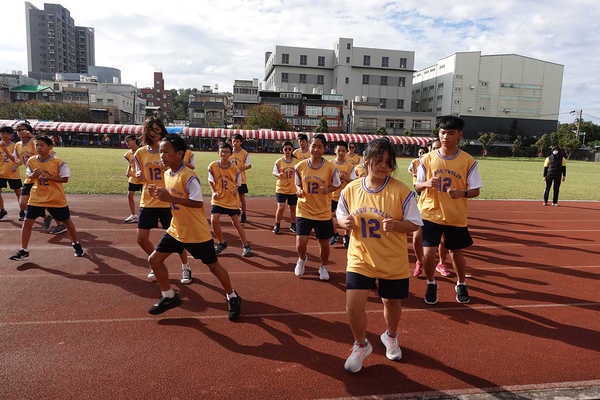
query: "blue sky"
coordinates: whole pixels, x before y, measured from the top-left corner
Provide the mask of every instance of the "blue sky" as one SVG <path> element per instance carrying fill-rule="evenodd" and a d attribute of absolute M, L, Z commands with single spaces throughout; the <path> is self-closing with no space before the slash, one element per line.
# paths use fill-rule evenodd
<path fill-rule="evenodd" d="M 139 87 L 151 86 L 154 71 L 163 71 L 167 88 L 184 88 L 218 84 L 221 91 L 231 91 L 234 79 L 264 78 L 264 53 L 279 45 L 332 49 L 333 43 L 340 37 L 353 38 L 355 46 L 415 51 L 415 69 L 431 65 L 443 56 L 461 51 L 481 51 L 483 55 L 496 54 L 517 54 L 565 65 L 559 120 L 572 123 L 570 111 L 583 109 L 583 119 L 600 124 L 600 55 L 598 41 L 600 34 L 600 3 L 594 0 L 507 0 L 499 1 L 465 0 L 461 1 L 405 0 L 400 2 L 341 0 L 320 1 L 312 0 L 242 0 L 210 1 L 201 0 L 141 1 L 137 0 L 90 2 L 66 0 L 56 2 L 69 9 L 76 25 L 94 27 L 96 34 L 96 65 L 120 68 L 124 83 L 137 83 Z M 25 1 L 8 0 L 3 3 L 3 33 L 0 38 L 0 72 L 27 71 L 25 20 Z M 43 2 L 32 1 L 33 5 L 42 10 Z"/>

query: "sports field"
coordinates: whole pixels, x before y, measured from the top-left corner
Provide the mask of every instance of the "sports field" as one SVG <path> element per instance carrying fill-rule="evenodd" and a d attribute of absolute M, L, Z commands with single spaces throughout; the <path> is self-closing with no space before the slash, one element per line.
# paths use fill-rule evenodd
<path fill-rule="evenodd" d="M 68 164 L 72 172 L 72 177 L 64 187 L 67 194 L 126 194 L 127 182 L 125 175 L 127 164 L 123 156 L 126 149 L 66 148 L 56 147 L 57 156 Z M 543 158 L 519 158 L 515 159 L 499 158 L 477 158 L 483 185 L 479 199 L 510 199 L 541 200 L 544 189 L 543 174 Z M 600 172 L 600 163 L 580 161 L 567 161 L 567 179 L 561 185 L 560 200 L 600 200 L 600 185 L 597 178 Z M 278 154 L 250 153 L 252 168 L 247 171 L 247 181 L 250 192 L 248 196 L 274 196 L 274 191 L 276 178 L 272 176 L 273 164 L 282 155 Z M 218 158 L 216 152 L 194 152 L 197 173 L 203 186 L 205 195 L 210 194 L 207 177 L 207 165 Z M 412 178 L 406 170 L 413 158 L 397 158 L 398 168 L 394 176 L 412 188 Z"/>

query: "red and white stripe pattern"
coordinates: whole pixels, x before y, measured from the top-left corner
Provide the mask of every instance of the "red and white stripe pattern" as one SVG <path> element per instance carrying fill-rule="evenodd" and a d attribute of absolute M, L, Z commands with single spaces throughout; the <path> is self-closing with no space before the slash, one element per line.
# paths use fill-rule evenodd
<path fill-rule="evenodd" d="M 192 137 L 217 138 L 227 138 L 239 133 L 247 140 L 251 139 L 260 140 L 295 140 L 299 134 L 304 133 L 310 137 L 316 134 L 311 132 L 280 131 L 264 130 L 251 130 L 208 128 L 175 127 L 178 133 Z M 35 131 L 45 131 L 71 133 L 116 134 L 124 135 L 129 134 L 142 134 L 143 127 L 139 125 L 104 124 L 82 123 L 51 122 L 43 121 L 29 121 Z M 358 143 L 365 143 L 383 137 L 379 135 L 324 133 L 328 142 L 344 141 Z M 392 144 L 401 145 L 414 145 L 425 146 L 430 139 L 426 137 L 388 136 Z M 0 124 L 14 127 L 23 120 L 0 120 Z M 174 130 L 170 126 L 168 130 Z"/>

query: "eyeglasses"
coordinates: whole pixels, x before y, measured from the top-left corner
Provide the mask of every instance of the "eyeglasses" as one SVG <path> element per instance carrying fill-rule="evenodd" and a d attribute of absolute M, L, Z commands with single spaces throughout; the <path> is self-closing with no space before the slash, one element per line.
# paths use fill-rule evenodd
<path fill-rule="evenodd" d="M 27 128 L 23 128 L 21 129 L 16 129 L 17 132 L 25 131 L 29 131 L 28 130 Z"/>
<path fill-rule="evenodd" d="M 353 146 L 349 147 L 349 149 L 355 149 L 355 147 L 351 147 Z"/>

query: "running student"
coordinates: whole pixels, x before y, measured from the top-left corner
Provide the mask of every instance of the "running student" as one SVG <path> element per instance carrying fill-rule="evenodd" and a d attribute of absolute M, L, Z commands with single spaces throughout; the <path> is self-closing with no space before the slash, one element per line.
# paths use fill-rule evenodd
<path fill-rule="evenodd" d="M 349 322 L 355 340 L 351 354 L 345 362 L 345 369 L 351 372 L 358 372 L 362 367 L 362 362 L 372 351 L 372 345 L 366 338 L 367 319 L 365 308 L 371 290 L 378 279 L 378 292 L 383 301 L 385 322 L 387 330 L 379 337 L 386 349 L 386 357 L 391 360 L 401 360 L 402 354 L 398 341 L 397 332 L 402 310 L 401 299 L 408 298 L 410 273 L 407 244 L 407 233 L 413 232 L 423 223 L 415 201 L 413 192 L 403 183 L 389 176 L 396 169 L 395 150 L 389 141 L 378 139 L 369 143 L 364 155 L 364 164 L 368 170 L 368 175 L 364 178 L 350 182 L 342 192 L 337 212 L 338 221 L 341 226 L 351 231 L 352 238 L 348 251 L 348 260 L 346 278 L 346 305 Z"/>
<path fill-rule="evenodd" d="M 14 152 L 15 144 L 11 141 L 14 131 L 12 127 L 4 125 L 0 127 L 0 138 L 1 136 L 0 146 L 4 151 L 0 164 L 0 220 L 4 219 L 8 214 L 4 207 L 4 200 L 2 196 L 2 189 L 8 187 L 13 190 L 17 198 L 17 204 L 19 203 L 21 192 L 22 182 L 18 168 L 18 164 L 13 161 L 13 157 L 7 155 Z M 19 211 L 21 212 L 24 219 L 25 214 L 24 210 Z"/>
<path fill-rule="evenodd" d="M 82 247 L 78 241 L 75 227 L 70 218 L 70 213 L 66 197 L 63 188 L 63 183 L 67 183 L 70 176 L 70 170 L 66 163 L 52 155 L 53 140 L 46 135 L 37 135 L 35 139 L 35 148 L 37 156 L 28 158 L 26 175 L 33 183 L 28 200 L 25 219 L 21 235 L 22 247 L 17 253 L 10 257 L 11 260 L 22 261 L 30 260 L 28 246 L 33 225 L 36 218 L 44 216 L 46 208 L 56 221 L 63 222 L 70 237 L 75 256 L 80 257 L 85 256 Z"/>
<path fill-rule="evenodd" d="M 347 148 L 348 146 L 348 153 L 346 156 L 346 160 L 347 160 L 355 166 L 361 164 L 360 155 L 355 152 L 356 150 L 356 143 L 352 142 L 349 142 Z"/>
<path fill-rule="evenodd" d="M 133 223 L 138 221 L 138 217 L 135 211 L 135 207 L 134 196 L 135 192 L 141 192 L 143 189 L 143 182 L 138 180 L 136 177 L 135 160 L 135 154 L 138 148 L 136 135 L 130 134 L 125 137 L 125 144 L 130 150 L 125 153 L 124 156 L 128 163 L 128 167 L 126 171 L 126 175 L 128 178 L 128 203 L 130 211 L 130 216 L 125 219 L 125 223 Z"/>
<path fill-rule="evenodd" d="M 414 252 L 416 257 L 416 261 L 415 268 L 413 272 L 414 276 L 418 276 L 422 275 L 423 271 L 422 260 L 423 256 L 422 234 L 420 226 L 412 235 L 412 241 Z M 428 147 L 421 147 L 418 152 L 418 158 L 414 159 L 409 165 L 408 169 L 408 173 L 413 177 L 413 187 L 415 186 L 417 178 L 417 171 L 420 164 L 420 160 L 428 151 Z M 416 194 L 418 197 L 421 193 L 417 191 Z"/>
<path fill-rule="evenodd" d="M 220 254 L 223 250 L 227 248 L 227 243 L 224 238 L 219 222 L 221 214 L 225 214 L 229 216 L 238 233 L 243 245 L 242 257 L 248 257 L 251 253 L 251 249 L 247 241 L 244 230 L 238 218 L 240 212 L 239 207 L 239 193 L 238 189 L 241 184 L 241 174 L 237 166 L 230 161 L 231 154 L 233 150 L 231 145 L 227 143 L 220 143 L 218 153 L 221 160 L 212 162 L 208 168 L 208 179 L 212 194 L 211 203 L 211 222 L 213 230 L 218 240 L 215 250 L 216 254 Z"/>
<path fill-rule="evenodd" d="M 167 169 L 164 175 L 165 188 L 149 185 L 150 195 L 170 204 L 172 212 L 172 218 L 169 227 L 161 239 L 156 248 L 149 257 L 149 262 L 154 272 L 161 289 L 161 298 L 154 306 L 149 309 L 149 314 L 159 314 L 182 304 L 180 299 L 169 283 L 169 274 L 164 262 L 169 255 L 175 252 L 181 254 L 186 251 L 196 259 L 202 260 L 219 280 L 226 292 L 229 311 L 228 316 L 230 320 L 236 320 L 240 316 L 241 299 L 233 289 L 228 273 L 219 263 L 214 248 L 214 242 L 205 215 L 202 187 L 198 178 L 194 172 L 184 164 L 185 153 L 189 151 L 184 140 L 177 135 L 169 134 L 160 140 L 159 152 L 163 164 Z"/>
<path fill-rule="evenodd" d="M 284 156 L 274 163 L 273 175 L 277 177 L 276 188 L 276 194 L 277 208 L 275 216 L 275 225 L 273 229 L 273 233 L 278 234 L 280 230 L 280 224 L 285 210 L 286 202 L 290 210 L 290 217 L 291 225 L 290 230 L 295 233 L 296 231 L 296 209 L 297 201 L 296 188 L 294 182 L 295 178 L 294 173 L 294 168 L 298 161 L 295 157 L 292 156 L 293 144 L 291 141 L 285 141 L 283 145 Z"/>
<path fill-rule="evenodd" d="M 346 185 L 357 178 L 354 168 L 354 166 L 351 162 L 347 160 L 347 154 L 348 146 L 345 141 L 338 141 L 335 150 L 336 158 L 330 161 L 337 169 L 341 182 L 341 186 L 332 193 L 331 210 L 333 214 L 333 225 L 334 233 L 329 242 L 330 245 L 334 245 L 339 241 L 340 236 L 336 228 L 335 214 L 338 204 L 341 192 Z M 348 230 L 345 230 L 342 242 L 344 247 L 348 247 L 350 238 Z"/>
<path fill-rule="evenodd" d="M 468 207 L 468 198 L 478 197 L 482 184 L 477 163 L 469 154 L 460 150 L 457 145 L 463 134 L 464 120 L 453 116 L 446 116 L 441 118 L 439 125 L 439 136 L 442 146 L 439 150 L 428 153 L 422 159 L 418 171 L 416 190 L 421 192 L 419 199 L 419 205 L 424 224 L 422 229 L 423 235 L 424 257 L 423 262 L 427 281 L 426 304 L 436 304 L 438 300 L 437 292 L 438 285 L 434 277 L 435 267 L 435 254 L 442 235 L 446 237 L 445 246 L 448 250 L 457 274 L 456 298 L 459 303 L 468 303 L 470 299 L 466 284 L 466 263 L 462 251 L 473 243 L 467 227 Z"/>
<path fill-rule="evenodd" d="M 413 246 L 417 259 L 413 273 L 416 278 L 422 275 L 424 271 L 422 262 L 423 256 L 422 231 L 421 227 L 413 234 Z M 442 276 L 449 277 L 453 275 L 447 268 L 446 261 L 448 252 L 444 244 L 445 242 L 445 235 L 442 235 L 438 249 L 439 261 L 435 268 Z M 429 152 L 433 151 L 434 152 L 441 148 L 441 143 L 438 137 L 428 143 Z M 420 164 L 420 156 L 415 173 L 416 173 Z M 416 184 L 416 175 L 413 184 Z M 417 191 L 417 195 L 421 193 Z"/>
<path fill-rule="evenodd" d="M 297 149 L 293 151 L 293 156 L 299 160 L 300 161 L 310 158 L 310 154 L 309 150 L 307 146 L 308 141 L 308 137 L 307 134 L 301 133 L 297 136 L 298 145 L 301 146 Z"/>
<path fill-rule="evenodd" d="M 240 207 L 241 205 L 241 214 L 240 223 L 247 223 L 246 212 L 246 203 L 245 194 L 248 193 L 248 188 L 246 182 L 246 170 L 250 169 L 252 166 L 250 162 L 249 154 L 245 150 L 240 147 L 243 142 L 243 136 L 240 134 L 235 134 L 232 139 L 233 151 L 230 160 L 233 163 L 237 166 L 241 173 L 241 184 L 238 188 Z"/>
<path fill-rule="evenodd" d="M 304 275 L 307 256 L 306 251 L 310 233 L 314 229 L 319 244 L 321 264 L 319 268 L 319 277 L 322 281 L 330 279 L 327 267 L 330 249 L 329 242 L 334 233 L 331 212 L 331 198 L 329 194 L 336 190 L 341 184 L 337 170 L 334 165 L 326 161 L 323 157 L 327 143 L 324 134 L 317 134 L 312 137 L 309 149 L 311 155 L 309 159 L 304 160 L 298 163 L 295 168 L 295 178 L 296 192 L 299 199 L 297 207 L 297 227 L 296 246 L 298 257 L 294 272 L 296 276 Z"/>
<path fill-rule="evenodd" d="M 143 182 L 143 190 L 140 198 L 139 213 L 137 225 L 137 241 L 141 248 L 149 255 L 154 251 L 155 247 L 149 239 L 150 230 L 158 227 L 159 219 L 164 230 L 170 226 L 172 216 L 169 204 L 151 196 L 148 190 L 148 186 L 164 187 L 164 172 L 165 168 L 159 155 L 159 141 L 168 133 L 161 119 L 154 117 L 150 117 L 145 121 L 142 133 L 142 141 L 143 147 L 138 148 L 134 157 L 137 180 Z M 183 251 L 180 255 L 182 270 L 181 284 L 191 283 L 191 271 L 187 259 L 187 252 Z M 151 269 L 147 277 L 151 280 L 155 279 L 155 272 Z"/>

